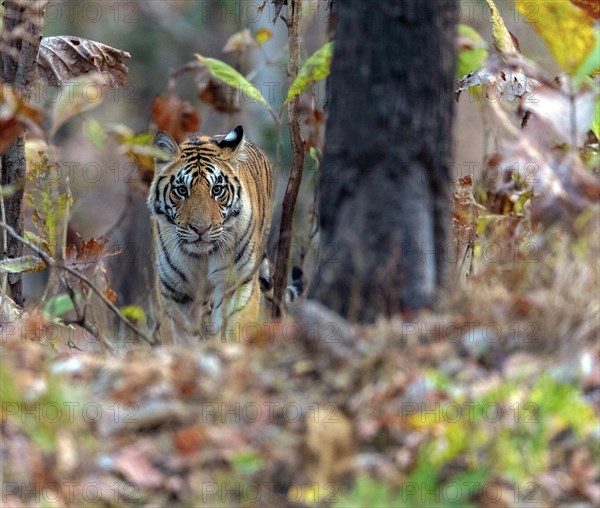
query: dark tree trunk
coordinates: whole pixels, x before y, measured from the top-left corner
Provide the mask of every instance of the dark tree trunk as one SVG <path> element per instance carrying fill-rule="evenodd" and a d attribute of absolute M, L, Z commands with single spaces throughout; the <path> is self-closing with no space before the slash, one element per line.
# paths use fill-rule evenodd
<path fill-rule="evenodd" d="M 328 84 L 329 108 L 326 143 L 320 180 L 319 201 L 322 255 L 309 295 L 350 319 L 366 322 L 401 311 L 433 306 L 437 291 L 444 283 L 445 250 L 450 216 L 450 167 L 453 106 L 455 5 L 451 0 L 388 0 L 384 2 L 367 2 L 363 0 L 336 1 L 337 21 L 334 59 Z"/>
<path fill-rule="evenodd" d="M 3 47 L 0 57 L 0 81 L 9 85 L 26 99 L 29 98 L 43 26 L 45 2 L 38 2 L 19 0 L 5 0 L 4 5 L 2 36 L 0 41 Z M 23 230 L 23 213 L 22 206 L 25 181 L 25 148 L 24 139 L 22 135 L 0 156 L 1 180 L 2 185 L 15 185 L 17 190 L 5 200 L 6 222 L 22 235 Z M 22 274 L 9 274 L 8 279 L 12 298 L 19 305 L 23 305 L 22 290 Z M 24 247 L 10 235 L 7 239 L 7 252 L 2 252 L 2 257 L 21 257 Z"/>

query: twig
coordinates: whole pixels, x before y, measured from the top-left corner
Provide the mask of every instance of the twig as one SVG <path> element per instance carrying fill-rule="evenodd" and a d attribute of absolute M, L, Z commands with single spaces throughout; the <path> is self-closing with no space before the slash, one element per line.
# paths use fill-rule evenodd
<path fill-rule="evenodd" d="M 61 274 L 60 278 L 73 304 L 77 319 L 73 321 L 64 323 L 67 324 L 76 324 L 87 331 L 92 335 L 98 339 L 98 340 L 104 347 L 112 352 L 115 350 L 114 346 L 107 341 L 102 333 L 98 333 L 87 320 L 85 314 L 85 308 L 82 310 L 76 295 L 75 291 L 69 283 L 66 277 Z"/>
<path fill-rule="evenodd" d="M 291 244 L 294 211 L 302 178 L 304 159 L 304 141 L 302 137 L 299 114 L 296 110 L 297 97 L 288 102 L 288 110 L 289 128 L 293 157 L 292 168 L 283 200 L 276 264 L 274 276 L 274 286 L 273 297 L 275 304 L 273 308 L 273 318 L 280 317 L 287 280 L 288 261 Z M 301 13 L 301 0 L 288 0 L 288 15 L 285 19 L 288 31 L 289 59 L 287 73 L 288 81 L 290 86 L 298 75 L 299 45 L 299 29 Z"/>
<path fill-rule="evenodd" d="M 101 291 L 94 284 L 88 277 L 74 269 L 62 263 L 58 263 L 53 259 L 44 251 L 18 234 L 12 227 L 4 223 L 0 223 L 0 227 L 6 230 L 8 234 L 23 245 L 31 249 L 50 267 L 65 271 L 81 281 L 89 287 L 115 315 L 121 321 L 126 325 L 146 342 L 151 345 L 156 345 L 155 341 L 147 336 L 128 320 Z"/>

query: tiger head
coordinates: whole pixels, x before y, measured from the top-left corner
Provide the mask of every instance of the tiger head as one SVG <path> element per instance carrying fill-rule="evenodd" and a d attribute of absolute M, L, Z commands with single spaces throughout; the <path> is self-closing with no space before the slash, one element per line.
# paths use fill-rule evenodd
<path fill-rule="evenodd" d="M 244 135 L 242 127 L 238 126 L 226 135 L 209 136 L 191 135 L 179 145 L 168 133 L 160 132 L 155 136 L 154 145 L 161 152 L 155 159 L 155 173 L 147 202 L 152 213 L 157 216 L 169 243 L 174 242 L 189 253 L 206 254 L 231 245 L 235 232 L 235 223 L 242 210 L 241 185 L 237 175 L 237 163 L 244 159 Z"/>

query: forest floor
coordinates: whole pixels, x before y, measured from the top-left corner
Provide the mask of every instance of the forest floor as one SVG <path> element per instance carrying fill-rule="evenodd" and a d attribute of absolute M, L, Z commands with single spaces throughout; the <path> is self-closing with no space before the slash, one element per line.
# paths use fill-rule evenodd
<path fill-rule="evenodd" d="M 588 222 L 589 234 L 576 236 L 557 227 L 540 234 L 524 233 L 510 258 L 485 262 L 483 239 L 468 282 L 457 280 L 452 296 L 445 297 L 440 311 L 401 315 L 365 327 L 349 324 L 316 302 L 300 302 L 290 318 L 280 323 L 235 330 L 223 341 L 204 342 L 192 348 L 149 347 L 133 343 L 113 354 L 81 352 L 50 339 L 52 324 L 38 312 L 26 312 L 2 327 L 1 413 L 2 506 L 365 506 L 598 506 L 600 502 L 600 357 L 598 343 L 598 235 Z"/>

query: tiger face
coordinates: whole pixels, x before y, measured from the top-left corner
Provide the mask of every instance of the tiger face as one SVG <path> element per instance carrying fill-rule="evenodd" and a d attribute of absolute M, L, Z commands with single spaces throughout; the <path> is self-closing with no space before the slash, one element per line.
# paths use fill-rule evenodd
<path fill-rule="evenodd" d="M 156 166 L 157 170 L 148 201 L 151 210 L 156 216 L 161 216 L 172 226 L 171 241 L 176 241 L 185 252 L 201 254 L 209 254 L 216 250 L 225 250 L 233 247 L 235 219 L 241 212 L 242 187 L 236 171 L 244 143 L 242 127 L 238 127 L 224 137 L 191 136 L 179 146 L 167 133 L 158 133 L 154 143 L 165 155 L 157 159 Z"/>

